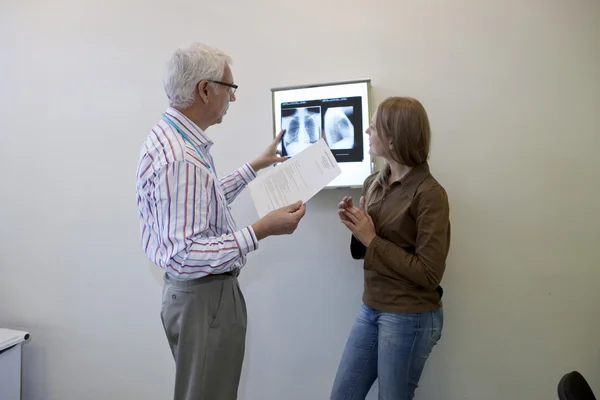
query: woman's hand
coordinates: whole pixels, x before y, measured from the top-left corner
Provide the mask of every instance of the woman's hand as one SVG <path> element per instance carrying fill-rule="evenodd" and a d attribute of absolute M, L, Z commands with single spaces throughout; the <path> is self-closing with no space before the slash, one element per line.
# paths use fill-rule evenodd
<path fill-rule="evenodd" d="M 338 212 L 340 215 L 341 221 L 354 235 L 358 239 L 367 247 L 369 246 L 371 242 L 376 236 L 375 227 L 371 217 L 365 210 L 364 204 L 365 200 L 362 196 L 360 202 L 360 208 L 350 205 L 348 206 L 346 201 L 346 205 L 342 210 L 341 206 L 344 201 L 344 199 L 338 207 Z"/>
<path fill-rule="evenodd" d="M 349 207 L 353 207 L 352 197 L 345 196 L 342 200 L 338 205 L 338 214 L 340 218 L 341 222 L 345 220 L 350 221 L 345 215 L 345 210 Z"/>

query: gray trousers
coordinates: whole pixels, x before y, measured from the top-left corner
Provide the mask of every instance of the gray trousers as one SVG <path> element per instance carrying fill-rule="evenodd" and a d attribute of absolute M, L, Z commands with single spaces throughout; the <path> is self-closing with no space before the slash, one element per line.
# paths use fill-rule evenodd
<path fill-rule="evenodd" d="M 161 317 L 163 325 L 176 365 L 174 400 L 236 400 L 244 355 L 247 324 L 247 314 L 245 301 L 235 274 L 230 274 L 212 275 L 191 281 L 176 281 L 165 274 L 163 291 Z"/>

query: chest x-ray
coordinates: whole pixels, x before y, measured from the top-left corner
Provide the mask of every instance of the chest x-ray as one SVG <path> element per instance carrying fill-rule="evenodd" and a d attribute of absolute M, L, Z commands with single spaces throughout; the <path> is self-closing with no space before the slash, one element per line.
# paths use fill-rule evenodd
<path fill-rule="evenodd" d="M 283 148 L 282 155 L 287 156 L 293 156 L 320 140 L 322 136 L 321 131 L 321 107 L 303 107 L 284 109 L 281 110 L 281 128 L 286 130 L 282 140 Z"/>
<path fill-rule="evenodd" d="M 372 162 L 367 145 L 368 137 L 364 130 L 368 125 L 371 118 L 370 101 L 370 78 L 351 81 L 281 87 L 271 89 L 272 97 L 273 125 L 275 136 L 282 129 L 286 130 L 277 146 L 283 157 L 294 157 L 304 150 L 323 139 L 339 166 L 342 173 L 326 187 L 360 187 L 372 172 Z"/>
<path fill-rule="evenodd" d="M 354 126 L 349 118 L 354 111 L 353 106 L 346 106 L 344 107 L 335 107 L 329 108 L 325 111 L 324 120 L 324 131 L 326 141 L 330 149 L 341 150 L 348 150 L 353 148 L 355 144 L 355 135 Z"/>

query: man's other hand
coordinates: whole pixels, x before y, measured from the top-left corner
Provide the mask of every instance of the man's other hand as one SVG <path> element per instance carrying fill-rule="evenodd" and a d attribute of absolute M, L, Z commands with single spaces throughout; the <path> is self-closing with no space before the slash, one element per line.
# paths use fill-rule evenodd
<path fill-rule="evenodd" d="M 258 240 L 260 240 L 272 235 L 281 235 L 294 233 L 300 221 L 304 217 L 306 210 L 306 205 L 299 201 L 291 205 L 272 211 L 255 223 L 252 227 L 256 235 Z"/>
<path fill-rule="evenodd" d="M 285 131 L 281 130 L 274 140 L 257 159 L 250 163 L 251 166 L 255 172 L 272 165 L 286 161 L 289 157 L 280 157 L 280 151 L 276 149 Z"/>

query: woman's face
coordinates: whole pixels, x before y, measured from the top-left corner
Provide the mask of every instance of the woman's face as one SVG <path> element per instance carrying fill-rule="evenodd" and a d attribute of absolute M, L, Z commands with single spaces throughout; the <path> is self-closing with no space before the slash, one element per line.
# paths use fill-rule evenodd
<path fill-rule="evenodd" d="M 384 138 L 381 137 L 379 132 L 377 132 L 375 125 L 376 117 L 376 113 L 372 117 L 371 123 L 365 132 L 369 135 L 369 154 L 376 156 L 383 156 L 386 154 L 385 149 Z"/>

